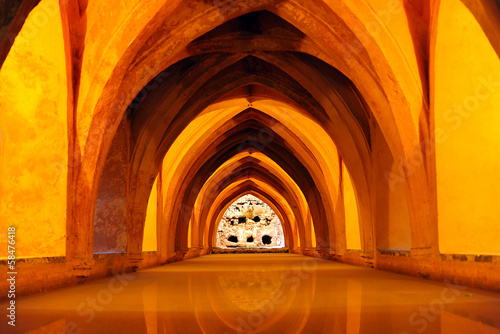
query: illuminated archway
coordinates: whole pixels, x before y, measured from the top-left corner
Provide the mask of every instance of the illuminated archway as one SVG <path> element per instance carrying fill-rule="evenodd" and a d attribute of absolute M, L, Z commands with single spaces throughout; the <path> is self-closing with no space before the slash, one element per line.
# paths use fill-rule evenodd
<path fill-rule="evenodd" d="M 369 107 L 376 119 L 393 155 L 405 159 L 411 154 L 418 153 L 415 149 L 415 145 L 418 141 L 417 131 L 410 130 L 410 123 L 414 126 L 421 110 L 421 101 L 417 98 L 408 99 L 411 94 L 406 95 L 407 99 L 397 97 L 414 90 L 409 89 L 413 84 L 404 73 L 398 81 L 392 80 L 390 85 L 380 84 L 379 77 L 391 77 L 407 72 L 403 69 L 390 68 L 389 64 L 392 57 L 398 57 L 398 52 L 388 52 L 386 57 L 377 44 L 384 39 L 379 38 L 371 44 L 357 43 L 362 46 L 363 52 L 355 52 L 356 56 L 350 63 L 346 63 L 343 58 L 336 55 L 353 54 L 347 43 L 337 43 L 333 41 L 344 40 L 348 35 L 350 42 L 358 40 L 353 32 L 354 28 L 363 30 L 367 29 L 348 18 L 331 15 L 324 18 L 332 26 L 337 26 L 346 33 L 341 37 L 332 31 L 321 34 L 321 37 L 313 33 L 313 29 L 319 28 L 322 24 L 313 16 L 306 18 L 307 24 L 293 15 L 300 7 L 310 5 L 286 4 L 278 4 L 271 1 L 257 1 L 230 9 L 224 18 L 216 11 L 199 3 L 190 7 L 200 13 L 200 22 L 206 22 L 192 30 L 185 26 L 178 31 L 188 43 L 219 25 L 228 20 L 253 11 L 265 9 L 283 18 L 314 40 L 307 52 L 338 68 L 352 80 L 365 99 L 361 104 Z M 88 86 L 88 99 L 80 103 L 82 110 L 92 111 L 96 105 L 111 112 L 95 112 L 92 122 L 97 124 L 106 119 L 109 126 L 105 132 L 102 127 L 86 126 L 85 119 L 81 119 L 82 129 L 90 129 L 90 135 L 86 138 L 103 138 L 102 143 L 108 142 L 117 126 L 117 117 L 121 114 L 112 115 L 116 110 L 124 110 L 124 106 L 133 100 L 129 93 L 136 94 L 147 81 L 151 79 L 162 70 L 180 59 L 184 59 L 186 55 L 182 50 L 188 44 L 178 43 L 178 49 L 171 48 L 173 40 L 159 36 L 152 37 L 155 33 L 146 29 L 140 33 L 144 37 L 151 33 L 150 38 L 158 40 L 150 43 L 142 51 L 139 44 L 135 45 L 128 50 L 119 47 L 123 52 L 117 51 L 122 57 L 118 62 L 118 68 L 127 69 L 122 72 L 116 71 L 108 77 L 105 85 L 107 89 L 102 91 L 108 96 L 98 94 L 104 86 L 98 85 Z M 412 225 L 418 223 L 412 230 L 412 243 L 426 244 L 418 249 L 432 248 L 434 234 L 422 233 L 422 221 L 430 222 L 429 217 L 420 217 L 420 212 L 432 212 L 432 210 L 423 210 L 416 203 L 429 203 L 418 199 L 426 198 L 427 185 L 422 183 L 425 177 L 421 177 L 424 167 L 417 169 L 407 180 L 407 191 Z M 148 191 L 153 181 L 143 182 L 151 177 L 146 174 L 156 175 L 158 168 L 151 168 L 151 172 L 141 171 L 143 180 L 139 182 L 140 188 L 133 184 L 129 188 L 132 193 L 141 194 L 140 202 L 133 200 L 128 215 L 130 222 L 128 229 L 131 243 L 128 250 L 131 255 L 140 251 L 140 246 L 133 240 L 140 240 Z M 94 201 L 99 175 L 109 144 L 85 148 L 85 160 L 78 175 L 86 175 L 85 180 L 94 180 L 93 195 L 83 194 L 79 197 L 78 192 L 76 198 L 82 204 L 76 208 L 75 215 L 84 216 L 86 211 L 93 211 L 92 205 L 83 205 L 87 200 Z M 363 201 L 360 217 L 369 228 L 364 228 L 362 241 L 370 252 L 374 251 L 373 222 L 368 222 L 373 216 L 365 212 L 371 202 L 368 191 L 359 191 L 358 201 Z M 359 176 L 370 169 L 369 159 L 363 158 L 363 163 L 355 164 L 348 150 L 343 149 L 341 154 L 345 156 L 346 164 L 350 169 L 356 188 L 363 188 L 362 183 L 370 184 L 371 175 Z M 171 15 L 173 10 L 181 14 L 186 2 L 178 7 L 173 6 L 161 8 L 162 15 L 154 16 L 153 21 L 160 20 L 163 15 Z M 71 231 L 70 238 L 84 234 L 85 227 L 80 225 L 78 230 Z M 352 131 L 336 144 L 343 145 L 354 136 Z M 302 58 L 296 69 L 302 68 L 312 63 Z M 270 50 L 261 50 L 265 53 L 256 52 L 255 56 L 267 58 Z M 136 58 L 136 51 L 147 52 L 150 56 Z M 79 132 L 82 136 L 79 140 L 80 144 L 87 142 L 84 132 Z M 197 59 L 211 59 L 201 52 Z M 358 146 L 352 152 L 363 155 L 360 150 L 362 146 Z M 97 67 L 105 77 L 109 70 Z M 390 42 L 384 41 L 387 47 L 384 52 L 392 47 Z M 277 59 L 285 60 L 287 54 L 281 54 Z M 125 98 L 117 100 L 111 96 L 120 96 L 124 94 Z M 309 8 L 308 13 L 324 11 Z M 95 164 L 98 166 L 96 175 L 92 177 Z M 137 75 L 143 78 L 137 87 Z M 380 62 L 373 68 L 373 58 Z M 338 125 L 345 124 L 346 114 Z M 113 81 L 122 82 L 119 86 L 112 84 Z M 398 117 L 394 117 L 393 109 L 398 111 Z M 338 225 L 337 231 L 342 233 L 342 227 Z M 236 62 L 242 55 L 233 57 Z M 332 15 L 337 10 L 328 9 Z M 148 65 L 151 71 L 143 71 Z M 136 172 L 132 164 L 132 176 Z M 342 243 L 334 242 L 342 249 Z M 140 154 L 147 159 L 155 158 Z M 381 106 L 382 101 L 386 101 L 387 105 Z M 380 76 L 376 75 L 376 71 L 384 74 Z M 325 57 L 326 53 L 335 57 Z M 132 62 L 132 58 L 142 60 Z M 355 171 L 361 167 L 360 174 Z M 122 45 L 133 45 L 133 43 L 126 43 Z M 289 68 L 290 74 L 295 69 Z M 211 71 L 206 71 L 209 78 Z M 313 48 L 315 42 L 319 47 Z M 333 221 L 341 223 L 338 218 Z M 122 66 L 131 63 L 130 67 Z M 366 36 L 372 36 L 367 31 Z M 397 125 L 405 124 L 402 128 Z M 155 59 L 162 59 L 158 63 Z M 175 137 L 176 132 L 170 134 Z M 402 85 L 397 87 L 396 82 Z M 329 99 L 320 99 L 324 102 Z M 156 25 L 150 23 L 149 27 Z M 308 75 L 313 75 L 310 70 Z M 195 27 L 190 23 L 189 27 Z M 324 79 L 321 83 L 327 83 Z M 311 87 L 310 91 L 316 91 Z"/>

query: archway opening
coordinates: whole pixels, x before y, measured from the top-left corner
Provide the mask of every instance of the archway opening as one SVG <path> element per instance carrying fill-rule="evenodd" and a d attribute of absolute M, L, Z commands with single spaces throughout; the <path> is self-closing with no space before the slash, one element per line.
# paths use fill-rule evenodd
<path fill-rule="evenodd" d="M 217 247 L 225 249 L 230 248 L 285 248 L 285 243 L 282 225 L 278 216 L 271 207 L 254 195 L 249 194 L 241 197 L 230 205 L 222 217 L 217 230 Z"/>

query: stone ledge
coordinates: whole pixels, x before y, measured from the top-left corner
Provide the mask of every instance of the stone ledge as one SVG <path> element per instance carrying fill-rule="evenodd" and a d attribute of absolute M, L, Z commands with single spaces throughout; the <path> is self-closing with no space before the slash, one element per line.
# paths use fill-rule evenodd
<path fill-rule="evenodd" d="M 93 256 L 94 259 L 107 259 L 116 257 L 127 256 L 127 253 L 123 252 L 107 252 L 105 253 L 94 253 Z"/>
<path fill-rule="evenodd" d="M 408 250 L 403 250 L 385 249 L 377 249 L 378 253 L 382 255 L 394 256 L 403 257 L 409 257 L 410 255 L 410 251 Z"/>
<path fill-rule="evenodd" d="M 56 257 L 45 257 L 23 258 L 16 258 L 15 260 L 16 264 L 51 264 L 66 263 L 66 257 L 64 256 L 60 256 Z M 8 265 L 8 259 L 3 259 L 1 260 L 0 261 L 0 265 Z"/>
<path fill-rule="evenodd" d="M 440 257 L 442 261 L 449 261 L 468 262 L 491 263 L 500 263 L 500 256 L 498 255 L 483 255 L 463 254 L 440 254 Z"/>
<path fill-rule="evenodd" d="M 143 251 L 142 254 L 145 255 L 157 255 L 158 253 L 158 251 Z"/>

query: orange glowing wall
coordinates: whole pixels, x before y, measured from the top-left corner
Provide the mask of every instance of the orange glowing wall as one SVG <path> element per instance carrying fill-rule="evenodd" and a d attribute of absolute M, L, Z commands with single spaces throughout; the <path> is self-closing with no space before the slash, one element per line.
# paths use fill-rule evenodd
<path fill-rule="evenodd" d="M 17 228 L 16 257 L 25 257 L 65 256 L 66 238 L 67 157 L 68 153 L 67 134 L 67 95 L 66 64 L 61 20 L 58 6 L 49 1 L 42 1 L 29 15 L 0 71 L 0 129 L 1 133 L 0 160 L 0 219 L 3 232 L 5 225 L 14 224 Z M 6 233 L 0 233 L 0 257 L 6 258 Z"/>
<path fill-rule="evenodd" d="M 460 1 L 442 0 L 440 7 L 435 37 L 434 60 L 432 66 L 434 89 L 432 101 L 435 115 L 438 212 L 439 222 L 439 241 L 441 253 L 500 254 L 500 244 L 498 240 L 500 233 L 500 214 L 498 202 L 500 198 L 499 168 L 500 162 L 500 60 L 489 40 L 492 32 L 488 31 L 488 37 L 470 10 Z"/>
<path fill-rule="evenodd" d="M 345 212 L 346 236 L 346 245 L 347 249 L 361 249 L 360 232 L 359 220 L 358 215 L 358 209 L 357 205 L 356 198 L 351 178 L 344 164 L 342 164 L 343 172 L 343 189 Z"/>
<path fill-rule="evenodd" d="M 158 178 L 156 178 L 148 201 L 148 205 L 147 210 L 144 230 L 143 247 L 143 251 L 157 251 L 157 216 L 158 182 Z"/>

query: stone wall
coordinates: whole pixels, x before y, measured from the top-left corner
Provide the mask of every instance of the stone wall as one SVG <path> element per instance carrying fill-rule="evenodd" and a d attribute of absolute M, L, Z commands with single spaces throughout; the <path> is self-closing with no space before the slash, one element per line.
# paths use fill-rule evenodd
<path fill-rule="evenodd" d="M 281 248 L 285 246 L 281 222 L 275 212 L 265 203 L 253 195 L 245 195 L 234 202 L 227 210 L 223 216 L 219 224 L 217 234 L 217 247 L 222 248 L 231 248 L 240 247 L 251 248 L 274 247 Z"/>

